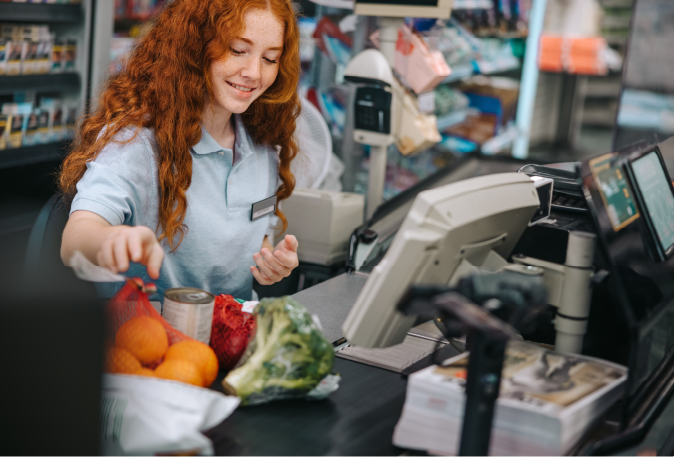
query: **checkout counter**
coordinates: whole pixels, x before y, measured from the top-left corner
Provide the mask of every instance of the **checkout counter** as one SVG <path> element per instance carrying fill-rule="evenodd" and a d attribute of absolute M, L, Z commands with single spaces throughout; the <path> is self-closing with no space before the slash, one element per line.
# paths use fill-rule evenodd
<path fill-rule="evenodd" d="M 674 403 L 671 399 L 673 377 L 671 344 L 655 345 L 652 339 L 673 334 L 670 327 L 652 331 L 670 320 L 672 303 L 655 303 L 649 311 L 641 314 L 629 301 L 634 295 L 625 282 L 616 290 L 617 275 L 623 274 L 614 263 L 629 264 L 631 256 L 646 255 L 633 263 L 634 269 L 648 276 L 650 268 L 661 265 L 659 274 L 674 273 L 670 248 L 663 243 L 659 246 L 636 244 L 643 252 L 625 251 L 621 237 L 633 237 L 641 230 L 655 230 L 662 220 L 653 222 L 653 217 L 642 215 L 644 227 L 635 225 L 621 232 L 614 227 L 623 223 L 596 207 L 606 195 L 599 172 L 608 164 L 631 173 L 630 182 L 638 182 L 636 163 L 657 162 L 659 155 L 642 150 L 622 153 L 584 162 L 580 171 L 585 177 L 584 192 L 591 210 L 574 213 L 553 208 L 550 217 L 560 223 L 548 231 L 540 225 L 528 228 L 513 252 L 532 249 L 543 239 L 549 239 L 548 255 L 554 258 L 569 231 L 590 229 L 599 235 L 602 242 L 596 259 L 597 267 L 608 269 L 595 287 L 600 291 L 613 291 L 609 298 L 613 313 L 632 319 L 606 338 L 615 338 L 608 345 L 622 345 L 627 352 L 616 350 L 614 357 L 629 367 L 632 374 L 628 383 L 626 400 L 611 409 L 575 449 L 575 453 L 593 452 L 617 455 L 634 455 L 643 449 L 657 450 L 659 455 L 671 455 L 674 445 Z M 292 400 L 239 409 L 229 418 L 206 434 L 213 440 L 216 454 L 283 454 L 402 455 L 416 452 L 397 448 L 392 443 L 393 430 L 400 416 L 405 399 L 406 377 L 393 371 L 337 357 L 334 370 L 342 376 L 340 388 L 324 401 L 314 402 Z M 327 338 L 337 345 L 343 342 L 343 324 L 367 281 L 371 270 L 383 257 L 418 192 L 478 175 L 517 170 L 524 164 L 518 161 L 468 156 L 379 208 L 372 219 L 354 235 L 375 245 L 356 261 L 355 249 L 349 258 L 353 269 L 292 296 L 319 317 Z M 595 332 L 602 322 L 592 322 L 607 316 L 590 314 L 585 352 L 601 351 L 607 344 L 597 344 Z M 639 208 L 645 208 L 644 191 L 635 192 Z M 455 349 L 447 347 L 447 357 L 457 354 Z M 631 433 L 621 435 L 621 422 Z M 636 238 L 624 238 L 623 242 L 636 243 Z M 661 277 L 655 279 L 661 285 L 669 280 Z M 604 447 L 592 449 L 592 444 L 603 443 Z M 587 181 L 587 176 L 596 176 L 594 182 Z M 602 299 L 595 294 L 593 304 Z M 668 277 L 674 287 L 674 276 Z M 624 248 L 615 250 L 616 243 Z M 645 357 L 651 365 L 642 363 Z"/>

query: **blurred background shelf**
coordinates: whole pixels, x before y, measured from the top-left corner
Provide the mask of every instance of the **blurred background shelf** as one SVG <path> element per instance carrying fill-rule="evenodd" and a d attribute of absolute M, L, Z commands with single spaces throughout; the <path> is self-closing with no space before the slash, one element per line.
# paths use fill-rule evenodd
<path fill-rule="evenodd" d="M 13 149 L 0 150 L 0 169 L 45 162 L 62 160 L 66 153 L 66 149 L 69 145 L 68 141 L 57 142 L 24 147 Z"/>
<path fill-rule="evenodd" d="M 0 19 L 4 22 L 38 22 L 61 23 L 80 23 L 84 18 L 81 4 L 38 4 L 26 3 L 0 2 Z"/>
<path fill-rule="evenodd" d="M 21 75 L 13 76 L 0 76 L 0 95 L 4 95 L 11 94 L 17 91 L 25 91 L 29 90 L 39 92 L 79 91 L 80 87 L 80 75 L 77 73 L 62 73 L 58 74 Z"/>

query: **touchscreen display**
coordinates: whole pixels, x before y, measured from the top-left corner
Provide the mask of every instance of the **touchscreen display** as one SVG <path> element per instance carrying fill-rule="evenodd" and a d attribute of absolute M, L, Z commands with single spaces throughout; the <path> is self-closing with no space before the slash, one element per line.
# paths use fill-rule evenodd
<path fill-rule="evenodd" d="M 619 165 L 611 163 L 612 154 L 607 154 L 590 161 L 589 164 L 598 189 L 601 196 L 610 221 L 614 231 L 618 231 L 630 224 L 640 216 L 635 203 L 629 186 Z"/>
<path fill-rule="evenodd" d="M 674 197 L 658 156 L 655 151 L 643 156 L 632 163 L 632 169 L 644 203 L 645 208 L 642 208 L 649 216 L 657 236 L 658 241 L 663 251 L 667 252 L 674 244 Z"/>

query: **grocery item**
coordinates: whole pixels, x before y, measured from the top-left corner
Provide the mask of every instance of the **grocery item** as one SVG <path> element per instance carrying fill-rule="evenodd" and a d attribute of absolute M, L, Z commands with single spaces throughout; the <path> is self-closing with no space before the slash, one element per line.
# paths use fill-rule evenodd
<path fill-rule="evenodd" d="M 109 302 L 107 308 L 109 326 L 108 331 L 108 340 L 110 347 L 107 354 L 106 373 L 131 374 L 174 380 L 202 387 L 210 385 L 218 374 L 218 362 L 213 350 L 205 344 L 192 339 L 171 327 L 151 305 L 147 295 L 157 290 L 152 284 L 146 284 L 138 278 L 131 278 Z"/>
<path fill-rule="evenodd" d="M 208 292 L 194 288 L 185 287 L 183 288 L 174 288 L 166 290 L 164 294 L 163 315 L 167 322 L 174 328 L 188 336 L 209 345 L 210 339 L 215 297 Z"/>
<path fill-rule="evenodd" d="M 111 346 L 106 353 L 106 371 L 111 373 L 124 374 L 138 374 L 142 368 L 141 364 L 135 356 L 130 352 L 123 348 L 115 346 Z"/>
<path fill-rule="evenodd" d="M 209 387 L 217 377 L 219 366 L 217 358 L 213 350 L 207 345 L 198 341 L 187 340 L 175 344 L 170 347 L 166 353 L 165 357 L 165 361 L 174 360 L 187 360 L 193 363 L 199 370 L 202 378 L 204 387 Z"/>
<path fill-rule="evenodd" d="M 178 359 L 173 360 L 166 360 L 156 368 L 154 372 L 157 377 L 165 379 L 178 381 L 197 386 L 202 387 L 204 384 L 203 376 L 197 366 L 188 360 Z"/>
<path fill-rule="evenodd" d="M 136 374 L 140 376 L 153 377 L 157 377 L 156 373 L 151 369 L 143 367 L 141 367 L 141 368 Z"/>
<path fill-rule="evenodd" d="M 168 349 L 168 338 L 164 329 L 159 321 L 148 316 L 138 316 L 129 320 L 122 325 L 116 333 L 115 342 L 116 346 L 126 349 L 136 357 L 142 364 L 147 365 L 158 362 Z"/>
<path fill-rule="evenodd" d="M 306 309 L 289 297 L 264 299 L 256 306 L 257 331 L 246 352 L 245 361 L 227 375 L 222 384 L 226 393 L 234 394 L 240 397 L 242 405 L 254 405 L 278 399 L 312 397 L 312 391 L 330 375 L 334 362 L 334 351 L 332 345 L 326 339 Z M 333 385 L 314 398 L 322 398 L 337 388 Z"/>
<path fill-rule="evenodd" d="M 243 308 L 243 304 L 230 295 L 221 294 L 215 298 L 215 305 L 214 309 L 210 345 L 217 356 L 220 367 L 223 371 L 228 371 L 234 368 L 243 355 L 251 339 L 255 335 L 256 321 L 252 313 L 255 308 L 251 309 L 249 301 L 246 311 Z"/>

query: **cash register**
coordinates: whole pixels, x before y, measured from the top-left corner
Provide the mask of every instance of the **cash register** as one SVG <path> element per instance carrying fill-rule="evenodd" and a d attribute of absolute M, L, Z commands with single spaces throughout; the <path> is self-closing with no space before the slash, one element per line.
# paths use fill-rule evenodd
<path fill-rule="evenodd" d="M 524 220 L 533 215 L 537 206 L 534 201 L 525 202 L 525 194 L 500 192 L 496 199 L 505 205 L 499 218 L 480 207 L 488 200 L 479 200 L 477 188 L 465 190 L 451 208 L 447 204 L 448 197 L 456 196 L 456 184 L 433 189 L 433 196 L 419 195 L 381 262 L 375 267 L 343 327 L 347 340 L 366 346 L 387 346 L 398 343 L 414 323 L 414 316 L 403 316 L 396 307 L 399 296 L 410 284 L 448 284 L 457 278 L 460 263 L 469 256 L 475 265 L 502 266 L 533 245 L 529 232 L 534 232 L 540 253 L 556 244 L 564 245 L 576 229 L 592 231 L 597 237 L 597 248 L 592 264 L 601 275 L 596 275 L 583 353 L 597 355 L 629 366 L 629 376 L 625 398 L 620 407 L 619 418 L 620 425 L 613 436 L 593 445 L 588 452 L 610 452 L 630 440 L 638 440 L 656 417 L 662 405 L 672 393 L 671 379 L 674 375 L 674 223 L 674 190 L 658 146 L 641 146 L 635 150 L 604 154 L 572 165 L 578 199 L 583 200 L 586 211 L 564 211 L 553 207 L 549 220 L 531 227 Z M 474 219 L 460 229 L 466 213 L 481 215 L 481 220 Z M 562 237 L 545 237 L 561 227 Z M 614 346 L 612 351 L 601 352 L 601 347 Z M 496 183 L 501 175 L 491 175 L 492 183 Z M 516 202 L 520 197 L 523 204 L 518 210 Z M 529 245 L 520 241 L 529 237 Z"/>

